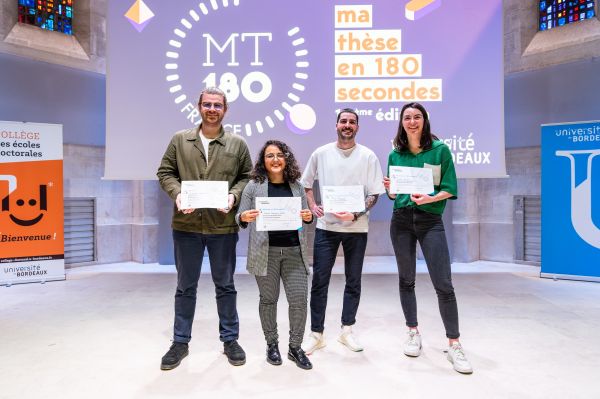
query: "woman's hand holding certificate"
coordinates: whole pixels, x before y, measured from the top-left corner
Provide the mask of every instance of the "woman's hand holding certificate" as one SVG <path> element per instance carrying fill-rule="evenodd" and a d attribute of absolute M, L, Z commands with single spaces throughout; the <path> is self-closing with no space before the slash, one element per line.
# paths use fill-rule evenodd
<path fill-rule="evenodd" d="M 389 177 L 390 181 L 389 190 L 389 194 L 429 194 L 434 192 L 433 177 L 432 169 L 427 168 L 420 168 L 396 166 L 389 166 Z"/>
<path fill-rule="evenodd" d="M 256 207 L 259 213 L 256 219 L 256 231 L 262 231 L 298 230 L 302 227 L 301 208 L 301 197 L 256 197 Z"/>

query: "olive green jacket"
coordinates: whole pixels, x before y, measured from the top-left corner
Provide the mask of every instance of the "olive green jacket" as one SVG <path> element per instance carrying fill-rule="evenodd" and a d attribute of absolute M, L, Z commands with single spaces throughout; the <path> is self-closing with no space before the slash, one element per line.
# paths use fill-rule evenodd
<path fill-rule="evenodd" d="M 243 138 L 225 131 L 222 127 L 219 136 L 209 144 L 209 164 L 207 165 L 203 146 L 199 137 L 199 127 L 179 131 L 174 135 L 165 152 L 157 172 L 157 177 L 162 188 L 174 201 L 181 190 L 181 181 L 193 180 L 228 181 L 229 185 L 229 193 L 234 195 L 235 199 L 234 207 L 226 214 L 214 209 L 198 209 L 188 215 L 178 211 L 175 203 L 172 223 L 172 229 L 177 230 L 207 234 L 224 234 L 237 232 L 239 228 L 235 220 L 235 216 L 242 192 L 248 181 L 252 166 L 250 155 L 247 145 Z"/>

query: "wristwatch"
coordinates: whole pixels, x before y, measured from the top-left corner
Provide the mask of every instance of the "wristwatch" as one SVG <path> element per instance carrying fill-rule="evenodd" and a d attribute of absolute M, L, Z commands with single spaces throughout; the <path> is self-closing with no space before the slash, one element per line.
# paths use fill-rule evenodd
<path fill-rule="evenodd" d="M 360 213 L 358 212 L 354 212 L 353 214 L 354 216 L 352 221 L 355 222 L 357 221 L 360 216 Z"/>

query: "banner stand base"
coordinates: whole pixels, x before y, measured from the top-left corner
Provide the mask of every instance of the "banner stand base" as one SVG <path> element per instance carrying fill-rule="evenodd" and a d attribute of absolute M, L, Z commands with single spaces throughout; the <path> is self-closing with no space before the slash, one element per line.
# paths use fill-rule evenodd
<path fill-rule="evenodd" d="M 557 280 L 571 280 L 580 281 L 593 282 L 600 283 L 600 277 L 574 275 L 560 274 L 544 273 L 540 273 L 540 278 L 545 278 Z"/>
<path fill-rule="evenodd" d="M 66 279 L 66 275 L 62 275 L 64 276 L 54 276 L 44 280 L 36 279 L 23 280 L 5 281 L 0 282 L 0 286 L 9 287 L 13 285 L 19 284 L 32 283 L 38 283 L 43 284 L 47 282 L 56 281 L 65 281 Z"/>

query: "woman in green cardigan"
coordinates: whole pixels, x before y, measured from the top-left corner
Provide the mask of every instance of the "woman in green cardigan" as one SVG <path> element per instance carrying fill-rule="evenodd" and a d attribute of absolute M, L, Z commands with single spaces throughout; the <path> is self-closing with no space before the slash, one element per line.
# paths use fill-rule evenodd
<path fill-rule="evenodd" d="M 389 198 L 394 200 L 394 209 L 390 229 L 390 233 L 399 272 L 399 286 L 401 303 L 408 328 L 408 337 L 403 349 L 407 356 L 416 357 L 420 355 L 422 347 L 417 318 L 417 305 L 415 293 L 416 258 L 416 246 L 417 240 L 422 249 L 431 279 L 437 295 L 440 312 L 449 342 L 448 358 L 456 371 L 467 374 L 472 373 L 472 368 L 465 355 L 459 340 L 459 329 L 457 304 L 452 283 L 450 257 L 442 217 L 447 199 L 457 199 L 457 181 L 451 152 L 445 144 L 432 134 L 427 111 L 420 103 L 408 103 L 402 109 L 398 130 L 393 142 L 394 147 L 388 158 L 388 177 L 390 166 L 428 168 L 432 170 L 434 187 L 434 192 L 429 194 L 389 194 L 390 178 L 385 176 L 384 182 Z"/>

